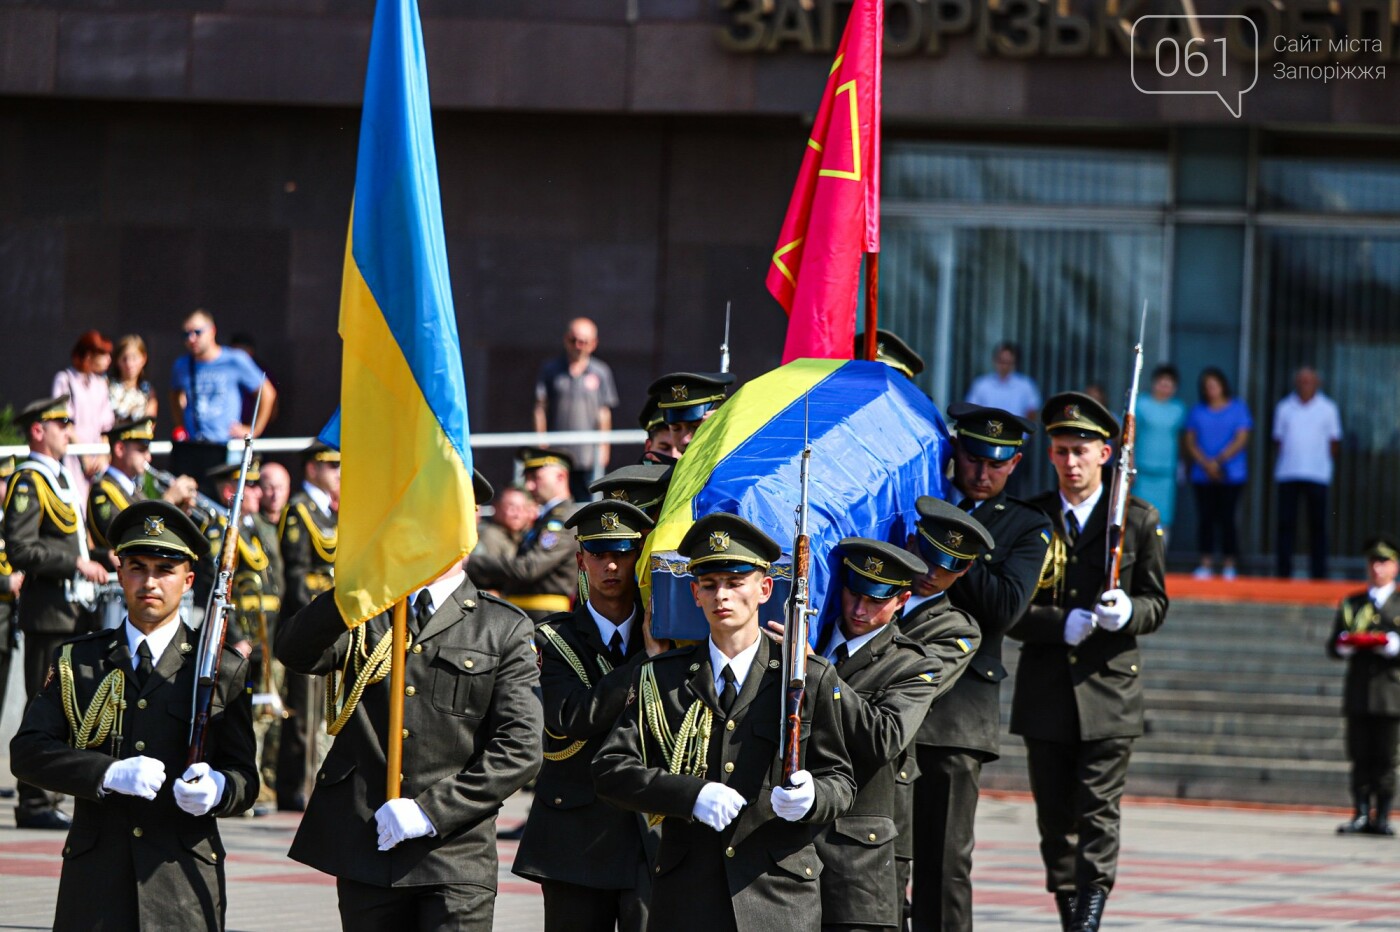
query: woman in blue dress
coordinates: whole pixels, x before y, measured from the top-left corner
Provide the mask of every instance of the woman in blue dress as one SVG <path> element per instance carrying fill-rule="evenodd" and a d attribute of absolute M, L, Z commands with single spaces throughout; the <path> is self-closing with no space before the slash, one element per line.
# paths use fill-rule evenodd
<path fill-rule="evenodd" d="M 1178 370 L 1170 364 L 1163 364 L 1152 370 L 1150 396 L 1139 399 L 1137 409 L 1137 441 L 1136 458 L 1137 474 L 1132 493 L 1158 508 L 1164 535 L 1169 532 L 1174 516 L 1180 457 L 1180 435 L 1187 416 L 1186 406 L 1176 397 L 1179 384 Z"/>

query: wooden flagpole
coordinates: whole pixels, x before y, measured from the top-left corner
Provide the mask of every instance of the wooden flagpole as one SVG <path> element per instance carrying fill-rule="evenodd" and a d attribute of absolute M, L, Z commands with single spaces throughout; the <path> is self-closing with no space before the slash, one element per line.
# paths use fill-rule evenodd
<path fill-rule="evenodd" d="M 405 687 L 405 663 L 407 632 L 407 599 L 402 599 L 394 604 L 392 616 L 392 630 L 388 732 L 386 736 L 386 799 L 398 799 L 401 794 Z"/>

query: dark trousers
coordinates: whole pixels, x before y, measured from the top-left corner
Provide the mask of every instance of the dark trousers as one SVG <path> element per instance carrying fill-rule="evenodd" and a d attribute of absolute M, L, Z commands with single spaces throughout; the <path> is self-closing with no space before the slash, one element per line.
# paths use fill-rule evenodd
<path fill-rule="evenodd" d="M 1222 558 L 1234 560 L 1238 555 L 1237 512 L 1243 486 L 1235 484 L 1215 483 L 1199 483 L 1193 485 L 1198 515 L 1198 550 L 1201 557 L 1210 557 L 1214 555 L 1218 531 Z"/>
<path fill-rule="evenodd" d="M 1373 795 L 1390 797 L 1394 795 L 1396 786 L 1396 761 L 1397 739 L 1400 734 L 1400 718 L 1374 715 L 1353 715 L 1346 717 L 1346 740 L 1347 752 L 1352 764 L 1351 780 L 1354 794 L 1359 798 L 1367 798 Z"/>
<path fill-rule="evenodd" d="M 636 888 L 617 890 L 603 890 L 558 881 L 544 880 L 541 884 L 545 909 L 544 932 L 644 932 L 647 922 L 647 907 L 643 898 L 638 896 Z"/>
<path fill-rule="evenodd" d="M 36 634 L 26 633 L 24 637 L 23 664 L 27 698 L 32 699 L 42 689 L 51 664 L 58 649 L 63 642 L 73 636 L 64 634 Z M 16 811 L 17 818 L 39 815 L 54 809 L 61 797 L 29 784 L 17 781 L 16 785 L 18 800 Z"/>
<path fill-rule="evenodd" d="M 1328 488 L 1327 484 L 1299 481 L 1290 481 L 1278 483 L 1277 577 L 1291 578 L 1297 527 L 1298 499 L 1303 499 L 1306 512 L 1310 547 L 1309 573 L 1312 579 L 1325 579 L 1327 574 L 1327 504 Z"/>
<path fill-rule="evenodd" d="M 1046 890 L 1073 892 L 1093 885 L 1109 891 L 1114 885 L 1120 840 L 1120 807 L 1132 746 L 1133 738 L 1113 738 L 1094 741 L 1058 742 L 1026 738 L 1030 781 L 1036 808 L 1042 859 L 1046 869 Z"/>
<path fill-rule="evenodd" d="M 382 887 L 338 877 L 337 888 L 342 928 L 345 932 L 408 932 L 412 930 L 455 932 L 489 932 L 493 928 L 495 891 L 475 884 L 443 884 L 414 886 Z"/>
<path fill-rule="evenodd" d="M 914 839 L 912 928 L 918 932 L 969 930 L 973 928 L 971 870 L 974 845 L 974 818 L 979 797 L 980 759 L 967 750 L 918 745 L 916 749 L 920 775 L 914 785 Z"/>
<path fill-rule="evenodd" d="M 319 677 L 307 676 L 286 671 L 283 684 L 284 702 L 290 715 L 281 721 L 276 768 L 276 794 L 279 807 L 288 808 L 303 804 L 310 791 L 307 784 L 309 772 L 315 768 L 310 759 L 316 746 L 316 730 L 321 722 L 319 712 L 324 680 Z"/>

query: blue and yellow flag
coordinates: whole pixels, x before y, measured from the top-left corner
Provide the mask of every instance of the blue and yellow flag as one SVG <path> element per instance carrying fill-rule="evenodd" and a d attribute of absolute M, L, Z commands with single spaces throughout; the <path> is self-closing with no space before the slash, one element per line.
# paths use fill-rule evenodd
<path fill-rule="evenodd" d="M 379 0 L 374 19 L 361 121 L 356 181 L 343 278 L 339 329 L 344 345 L 339 437 L 343 464 L 335 597 L 347 626 L 354 627 L 385 609 L 463 558 L 476 543 L 471 454 L 463 368 L 447 265 L 422 32 L 415 0 Z"/>

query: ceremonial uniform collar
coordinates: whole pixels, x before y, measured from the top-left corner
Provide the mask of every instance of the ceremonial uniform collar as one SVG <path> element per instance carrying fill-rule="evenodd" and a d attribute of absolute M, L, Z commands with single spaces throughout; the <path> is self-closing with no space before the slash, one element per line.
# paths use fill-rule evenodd
<path fill-rule="evenodd" d="M 131 669 L 134 670 L 139 662 L 138 651 L 142 641 L 149 642 L 153 665 L 159 662 L 167 648 L 177 635 L 181 627 L 178 611 L 175 617 L 148 635 L 141 633 L 127 618 L 123 626 L 131 661 Z"/>
<path fill-rule="evenodd" d="M 1396 590 L 1396 583 L 1393 582 L 1384 586 L 1377 588 L 1368 588 L 1368 594 L 1372 603 L 1378 607 L 1383 606 Z"/>
<path fill-rule="evenodd" d="M 411 612 L 420 594 L 424 591 L 428 591 L 432 614 L 438 612 L 447 603 L 453 592 L 462 584 L 463 574 L 459 573 L 449 578 L 436 581 L 414 592 L 408 603 Z"/>
<path fill-rule="evenodd" d="M 1091 515 L 1103 494 L 1105 485 L 1101 484 L 1087 499 L 1076 505 L 1069 504 L 1062 491 L 1058 492 L 1062 513 L 1073 511 L 1081 529 L 1087 527 Z"/>
<path fill-rule="evenodd" d="M 707 639 L 707 643 L 717 695 L 723 687 L 722 670 L 728 665 L 733 672 L 736 690 L 742 690 L 760 644 L 764 636 L 760 633 L 750 646 L 731 659 L 725 656 L 715 645 L 712 639 Z"/>
<path fill-rule="evenodd" d="M 135 495 L 137 487 L 135 481 L 124 473 L 114 467 L 110 466 L 106 470 L 106 475 L 116 482 L 118 486 L 124 493 L 129 498 Z"/>
<path fill-rule="evenodd" d="M 306 481 L 303 481 L 303 490 L 325 518 L 332 517 L 331 500 L 330 494 Z"/>
<path fill-rule="evenodd" d="M 942 599 L 946 597 L 946 592 L 942 592 L 926 596 L 912 595 L 905 605 L 902 613 L 904 617 L 912 616 L 920 607 L 927 603 Z"/>
<path fill-rule="evenodd" d="M 834 652 L 843 644 L 847 644 L 847 658 L 855 656 L 859 650 L 883 632 L 887 626 L 884 625 L 854 639 L 847 639 L 838 621 L 833 627 L 831 640 L 825 652 L 827 659 L 834 661 Z"/>
<path fill-rule="evenodd" d="M 620 633 L 625 652 L 631 641 L 631 633 L 637 613 L 635 605 L 629 617 L 620 624 L 614 623 L 597 612 L 589 601 L 584 602 L 588 612 L 597 626 L 602 642 L 605 647 L 610 644 L 614 632 Z"/>

